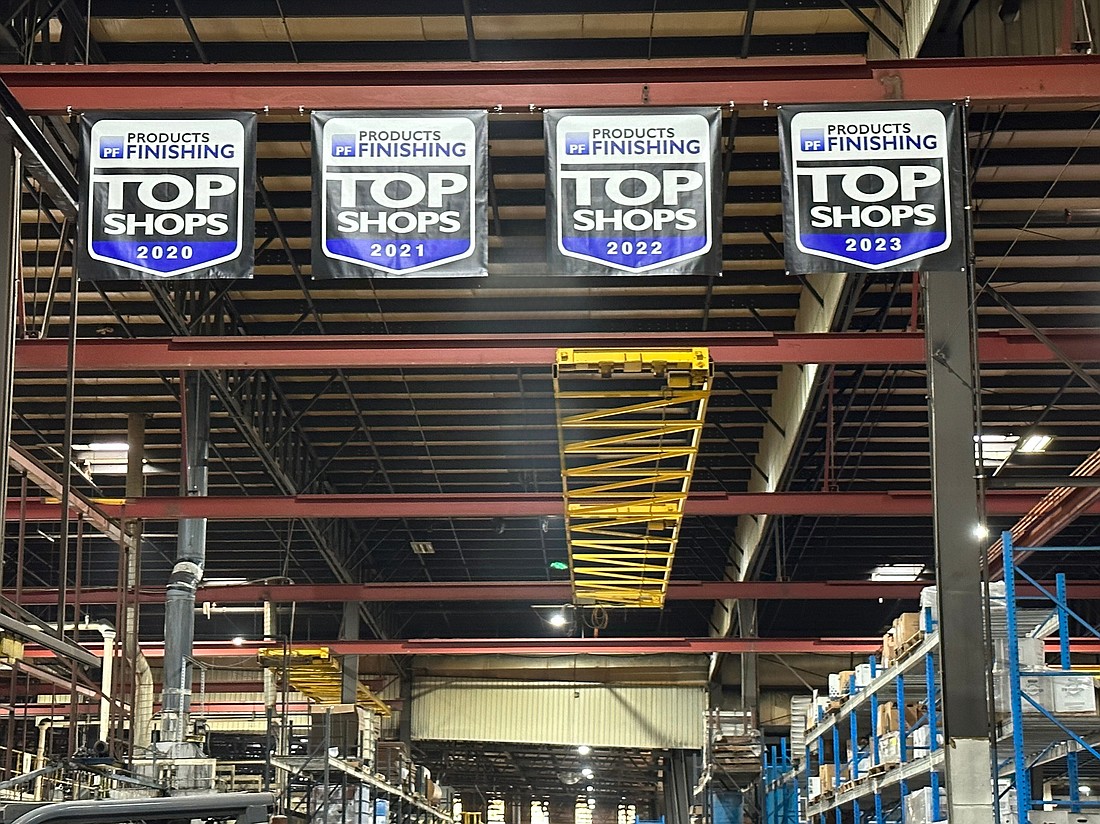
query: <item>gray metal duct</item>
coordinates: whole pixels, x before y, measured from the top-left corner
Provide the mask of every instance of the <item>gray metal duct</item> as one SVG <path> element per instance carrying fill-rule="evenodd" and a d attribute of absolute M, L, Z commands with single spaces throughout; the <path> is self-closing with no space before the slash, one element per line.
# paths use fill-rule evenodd
<path fill-rule="evenodd" d="M 5 805 L 2 821 L 12 824 L 43 824 L 47 822 L 78 822 L 82 824 L 121 822 L 137 820 L 149 821 L 202 819 L 237 814 L 237 824 L 261 824 L 268 820 L 268 812 L 275 800 L 271 793 L 230 793 L 208 795 L 138 799 L 103 799 L 63 802 L 41 806 L 10 819 Z M 17 809 L 26 805 L 10 805 Z"/>
<path fill-rule="evenodd" d="M 183 519 L 179 520 L 176 562 L 167 586 L 165 625 L 164 686 L 162 696 L 162 735 L 164 741 L 177 742 L 185 740 L 188 721 L 192 683 L 190 661 L 193 648 L 195 592 L 202 579 L 205 561 L 207 520 L 203 519 Z M 184 496 L 205 496 L 208 490 L 208 456 L 210 425 L 210 389 L 200 372 L 188 372 L 183 386 Z"/>

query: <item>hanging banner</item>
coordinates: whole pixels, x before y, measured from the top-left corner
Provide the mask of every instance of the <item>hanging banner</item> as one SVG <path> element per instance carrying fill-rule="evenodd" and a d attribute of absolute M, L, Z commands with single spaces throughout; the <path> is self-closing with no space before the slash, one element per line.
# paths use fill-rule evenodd
<path fill-rule="evenodd" d="M 965 178 L 962 153 L 961 116 L 956 106 L 948 103 L 859 106 L 783 106 L 778 110 L 784 210 L 784 250 L 788 274 L 859 271 L 961 270 L 966 264 Z"/>
<path fill-rule="evenodd" d="M 544 115 L 549 171 L 548 200 L 549 271 L 554 274 L 591 275 L 644 274 L 662 275 L 719 274 L 721 269 L 720 213 L 723 200 L 718 172 L 720 113 L 716 108 L 691 109 L 551 110 Z"/>
<path fill-rule="evenodd" d="M 313 210 L 314 220 L 312 272 L 315 277 L 458 277 L 487 275 L 488 256 L 487 223 L 488 161 L 486 112 L 479 111 L 443 111 L 420 114 L 404 112 L 315 112 L 312 117 L 313 149 Z"/>
<path fill-rule="evenodd" d="M 84 279 L 141 280 L 251 278 L 254 258 L 255 159 L 256 119 L 253 113 L 149 113 L 145 114 L 90 113 L 83 116 L 80 180 L 80 216 L 76 259 L 77 273 Z"/>

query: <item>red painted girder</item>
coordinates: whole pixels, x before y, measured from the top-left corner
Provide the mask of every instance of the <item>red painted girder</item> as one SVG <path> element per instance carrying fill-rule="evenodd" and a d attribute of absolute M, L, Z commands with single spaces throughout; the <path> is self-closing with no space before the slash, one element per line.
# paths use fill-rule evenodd
<path fill-rule="evenodd" d="M 159 370 L 243 368 L 294 369 L 445 367 L 551 367 L 560 347 L 606 347 L 657 348 L 671 346 L 707 346 L 716 365 L 848 364 L 923 364 L 926 360 L 922 333 L 822 333 L 818 334 L 672 333 L 645 332 L 524 335 L 273 336 L 124 339 L 80 339 L 75 364 L 78 372 L 145 372 Z M 1044 363 L 1058 360 L 1052 352 L 1028 332 L 984 332 L 979 339 L 979 355 L 983 363 Z M 62 372 L 66 365 L 66 341 L 59 339 L 33 339 L 16 342 L 16 367 L 18 371 Z M 1097 359 L 1100 337 L 1096 330 L 1062 331 L 1047 333 L 1069 357 L 1085 362 Z"/>
<path fill-rule="evenodd" d="M 882 637 L 793 638 L 630 637 L 626 638 L 491 638 L 319 641 L 307 642 L 310 647 L 325 646 L 338 655 L 476 655 L 499 654 L 533 655 L 620 654 L 704 654 L 717 653 L 814 654 L 872 654 L 882 647 Z M 194 646 L 194 657 L 199 658 L 242 658 L 256 655 L 259 649 L 271 646 L 270 642 L 247 641 L 240 645 L 197 641 Z M 1071 638 L 1071 652 L 1097 653 L 1100 647 L 1094 638 Z M 154 659 L 163 657 L 163 644 L 144 643 L 140 646 L 146 656 Z M 29 646 L 25 651 L 26 658 L 51 657 L 50 651 Z M 1048 641 L 1048 648 L 1057 651 L 1057 641 Z M 89 649 L 95 650 L 96 644 L 88 644 Z"/>
<path fill-rule="evenodd" d="M 468 582 L 335 584 L 250 585 L 201 587 L 195 599 L 223 605 L 257 604 L 267 601 L 276 603 L 413 602 L 487 602 L 566 603 L 573 597 L 569 582 L 523 581 L 501 582 Z M 928 582 L 874 582 L 866 580 L 781 582 L 759 581 L 735 582 L 672 581 L 667 597 L 670 601 L 746 599 L 759 600 L 915 600 Z M 56 590 L 42 588 L 24 589 L 17 602 L 24 606 L 53 605 L 57 599 Z M 87 605 L 115 604 L 118 596 L 114 587 L 81 590 L 80 603 Z M 1077 599 L 1100 599 L 1100 581 L 1067 583 L 1069 597 Z M 164 588 L 148 588 L 139 593 L 141 603 L 163 603 Z M 14 590 L 5 590 L 4 596 L 16 601 Z"/>
<path fill-rule="evenodd" d="M 468 494 L 427 493 L 418 495 L 386 494 L 346 495 L 155 497 L 138 498 L 124 504 L 100 503 L 96 508 L 112 517 L 152 520 L 173 520 L 181 518 L 205 518 L 224 521 L 329 518 L 377 519 L 384 518 L 476 518 L 553 516 L 563 514 L 562 496 L 554 493 L 490 493 Z M 897 492 L 840 492 L 696 493 L 689 498 L 684 512 L 689 516 L 787 515 L 927 517 L 933 513 L 930 493 L 901 491 Z M 1023 515 L 1042 498 L 1039 493 L 1017 490 L 988 491 L 985 504 L 988 513 L 997 516 Z M 57 521 L 60 517 L 59 505 L 37 501 L 27 503 L 27 519 L 34 521 Z M 18 500 L 8 500 L 7 520 L 19 519 Z M 1089 513 L 1100 513 L 1100 503 L 1091 503 Z"/>
<path fill-rule="evenodd" d="M 0 75 L 22 105 L 33 113 L 57 113 L 102 108 L 106 99 L 114 110 L 148 109 L 151 101 L 170 109 L 273 110 L 403 108 L 503 108 L 619 106 L 726 105 L 757 107 L 763 104 L 911 100 L 971 99 L 975 103 L 1058 101 L 1094 102 L 1100 83 L 1100 62 L 1090 55 L 1051 57 L 960 59 L 867 62 L 861 58 L 835 57 L 618 61 L 257 65 L 4 66 Z"/>

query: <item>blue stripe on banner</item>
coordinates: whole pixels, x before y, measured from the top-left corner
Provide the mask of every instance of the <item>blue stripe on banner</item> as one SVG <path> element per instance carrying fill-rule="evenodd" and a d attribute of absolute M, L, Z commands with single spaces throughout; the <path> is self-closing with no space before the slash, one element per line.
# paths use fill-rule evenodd
<path fill-rule="evenodd" d="M 679 235 L 646 237 L 635 236 L 619 238 L 605 237 L 563 237 L 561 243 L 566 250 L 592 258 L 632 268 L 642 268 L 704 250 L 707 245 L 707 236 L 686 236 Z"/>
<path fill-rule="evenodd" d="M 857 262 L 874 265 L 888 263 L 937 248 L 946 242 L 946 232 L 927 232 L 902 234 L 843 234 L 823 233 L 803 234 L 800 238 L 801 245 L 808 249 L 824 252 Z M 899 248 L 890 248 L 892 243 Z"/>
<path fill-rule="evenodd" d="M 232 255 L 238 247 L 237 240 L 180 242 L 170 241 L 137 241 L 93 240 L 90 249 L 98 256 L 112 260 L 124 265 L 138 266 L 167 274 L 193 268 Z"/>
<path fill-rule="evenodd" d="M 472 249 L 472 242 L 469 238 L 457 239 L 432 239 L 401 241 L 381 241 L 377 240 L 329 238 L 324 243 L 328 253 L 399 271 L 464 255 Z"/>

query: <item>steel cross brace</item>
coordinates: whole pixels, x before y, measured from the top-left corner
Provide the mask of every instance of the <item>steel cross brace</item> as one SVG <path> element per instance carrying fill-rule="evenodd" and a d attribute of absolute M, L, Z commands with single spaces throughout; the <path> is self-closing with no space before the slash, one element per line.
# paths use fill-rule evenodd
<path fill-rule="evenodd" d="M 222 370 L 205 372 L 212 390 L 225 409 L 234 425 L 257 456 L 277 487 L 286 495 L 316 489 L 335 491 L 323 480 L 322 461 L 302 430 L 295 414 L 273 375 L 265 370 Z M 241 325 L 222 300 L 211 305 L 204 287 L 179 289 L 174 299 L 162 285 L 150 283 L 148 289 L 161 315 L 176 335 L 185 336 L 214 324 L 222 334 L 240 331 Z M 340 583 L 357 583 L 356 578 L 346 566 L 346 554 L 355 541 L 350 524 L 347 520 L 303 521 L 304 528 Z M 372 632 L 379 638 L 385 638 L 386 634 L 378 618 L 363 606 L 362 614 Z M 188 304 L 193 311 L 219 309 L 209 323 L 196 323 L 193 313 L 189 322 L 185 308 Z"/>

